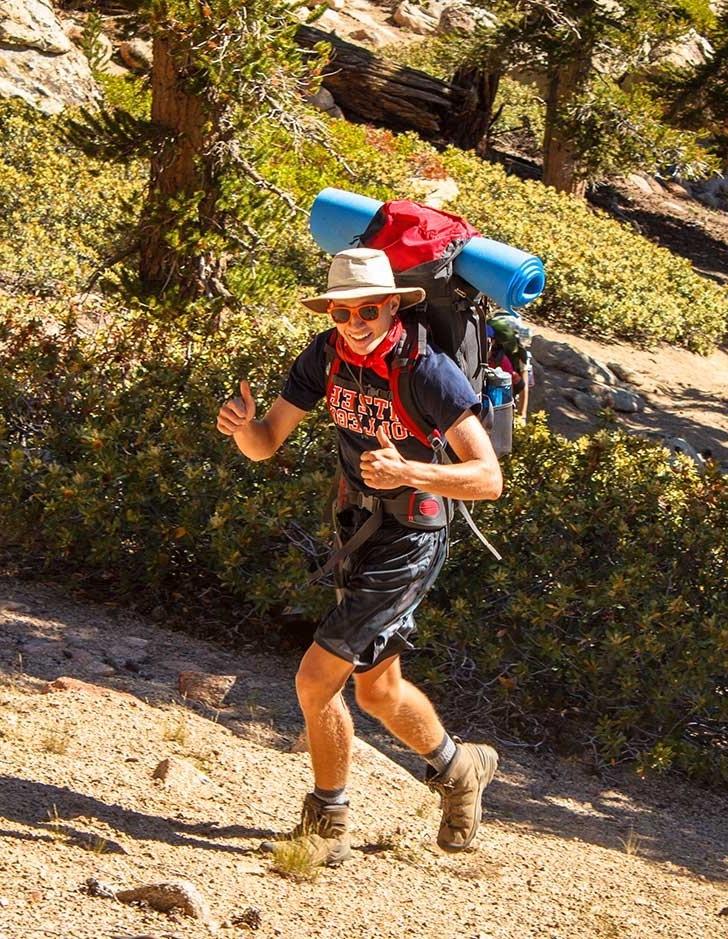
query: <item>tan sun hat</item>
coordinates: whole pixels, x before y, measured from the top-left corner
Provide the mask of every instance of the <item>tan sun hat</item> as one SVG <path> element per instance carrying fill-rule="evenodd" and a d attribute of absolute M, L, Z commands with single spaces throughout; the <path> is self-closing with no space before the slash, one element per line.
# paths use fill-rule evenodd
<path fill-rule="evenodd" d="M 316 313 L 326 313 L 329 301 L 346 300 L 395 294 L 400 295 L 401 301 L 401 310 L 421 302 L 425 297 L 425 291 L 418 287 L 400 288 L 396 286 L 393 272 L 387 256 L 383 251 L 366 248 L 352 248 L 338 253 L 333 257 L 328 274 L 327 292 L 318 296 L 305 298 L 301 302 Z"/>

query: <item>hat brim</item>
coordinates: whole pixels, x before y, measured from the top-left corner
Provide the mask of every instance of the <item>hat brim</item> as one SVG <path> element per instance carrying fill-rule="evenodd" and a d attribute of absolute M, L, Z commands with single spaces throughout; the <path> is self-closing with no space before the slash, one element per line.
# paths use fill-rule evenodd
<path fill-rule="evenodd" d="M 316 313 L 327 313 L 327 308 L 330 301 L 358 299 L 359 298 L 398 295 L 401 300 L 400 309 L 406 309 L 423 301 L 426 295 L 424 289 L 418 287 L 406 288 L 368 288 L 359 286 L 354 288 L 335 289 L 321 295 L 301 299 L 302 304 Z"/>

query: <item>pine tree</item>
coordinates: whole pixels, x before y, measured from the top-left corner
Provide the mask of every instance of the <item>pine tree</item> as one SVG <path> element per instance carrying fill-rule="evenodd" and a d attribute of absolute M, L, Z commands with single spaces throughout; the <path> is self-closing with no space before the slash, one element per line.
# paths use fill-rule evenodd
<path fill-rule="evenodd" d="M 462 48 L 462 64 L 478 68 L 491 84 L 512 68 L 537 72 L 544 81 L 546 113 L 543 147 L 545 183 L 563 191 L 582 195 L 588 180 L 613 171 L 626 171 L 639 166 L 655 168 L 662 160 L 678 167 L 685 175 L 705 170 L 707 163 L 694 138 L 670 130 L 662 121 L 659 107 L 640 86 L 628 91 L 621 87 L 622 79 L 650 58 L 659 47 L 710 21 L 711 14 L 706 0 L 548 0 L 499 0 L 488 9 L 498 17 L 497 26 L 480 30 Z"/>
<path fill-rule="evenodd" d="M 704 129 L 710 134 L 718 152 L 723 172 L 728 168 L 728 7 L 724 4 L 718 16 L 715 27 L 709 35 L 714 51 L 713 56 L 701 66 L 689 70 L 676 78 L 672 75 L 666 92 L 672 99 L 668 114 L 670 118 L 691 129 Z"/>
<path fill-rule="evenodd" d="M 304 108 L 302 91 L 314 88 L 322 60 L 321 50 L 300 50 L 296 43 L 297 7 L 286 0 L 140 0 L 140 12 L 151 28 L 153 43 L 153 66 L 151 78 L 151 121 L 119 110 L 84 115 L 83 120 L 69 122 L 68 139 L 96 157 L 123 159 L 142 155 L 149 160 L 149 182 L 141 216 L 114 261 L 138 251 L 141 289 L 184 305 L 207 297 L 214 307 L 233 301 L 226 278 L 233 256 L 239 264 L 255 249 L 260 238 L 245 216 L 246 208 L 254 207 L 259 215 L 269 196 L 278 203 L 270 212 L 276 214 L 284 202 L 288 213 L 298 210 L 290 198 L 265 180 L 255 165 L 261 161 L 255 145 L 255 128 L 266 120 L 285 127 L 294 142 L 323 136 L 322 125 Z"/>
<path fill-rule="evenodd" d="M 298 24 L 292 5 L 284 0 L 147 0 L 146 10 L 153 33 L 152 123 L 168 132 L 165 145 L 152 154 L 149 189 L 141 226 L 140 275 L 144 284 L 160 293 L 175 287 L 183 299 L 229 295 L 224 281 L 231 251 L 251 246 L 245 237 L 245 224 L 237 225 L 223 202 L 225 180 L 231 173 L 245 179 L 251 187 L 266 187 L 246 146 L 247 130 L 264 117 L 294 126 L 301 109 L 300 90 L 310 70 L 294 40 Z"/>

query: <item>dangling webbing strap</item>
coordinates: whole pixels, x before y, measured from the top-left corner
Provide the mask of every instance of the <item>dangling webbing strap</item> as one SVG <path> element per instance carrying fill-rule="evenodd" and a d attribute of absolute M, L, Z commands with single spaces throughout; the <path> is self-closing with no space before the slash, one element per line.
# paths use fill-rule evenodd
<path fill-rule="evenodd" d="M 314 584 L 334 570 L 343 561 L 363 544 L 378 530 L 382 523 L 384 514 L 380 500 L 373 497 L 374 501 L 373 510 L 371 515 L 344 545 L 334 551 L 324 565 L 317 569 L 308 580 L 308 584 Z"/>
<path fill-rule="evenodd" d="M 465 520 L 472 531 L 492 554 L 498 561 L 502 561 L 502 557 L 495 547 L 486 539 L 474 521 L 470 512 L 462 500 L 453 500 L 456 507 Z M 447 453 L 441 437 L 438 435 L 433 435 L 431 443 L 437 455 L 439 461 L 444 464 L 453 464 Z"/>

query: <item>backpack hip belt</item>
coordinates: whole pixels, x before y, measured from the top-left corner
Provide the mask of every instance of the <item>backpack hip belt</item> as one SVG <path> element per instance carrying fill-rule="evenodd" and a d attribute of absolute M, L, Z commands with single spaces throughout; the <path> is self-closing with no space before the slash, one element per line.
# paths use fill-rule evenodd
<path fill-rule="evenodd" d="M 450 500 L 421 490 L 408 490 L 391 499 L 379 497 L 342 487 L 339 492 L 336 508 L 340 512 L 351 506 L 364 509 L 373 514 L 380 508 L 383 514 L 392 516 L 405 527 L 418 530 L 436 530 L 446 527 L 452 516 Z"/>
<path fill-rule="evenodd" d="M 342 474 L 333 506 L 334 525 L 336 522 L 336 515 L 349 507 L 358 507 L 370 512 L 370 516 L 345 543 L 331 554 L 326 563 L 315 571 L 309 579 L 309 583 L 315 583 L 333 571 L 349 556 L 362 545 L 381 527 L 385 515 L 393 516 L 404 527 L 416 530 L 438 530 L 449 527 L 452 516 L 451 500 L 419 490 L 408 490 L 391 499 L 387 499 L 363 493 L 350 487 Z"/>

